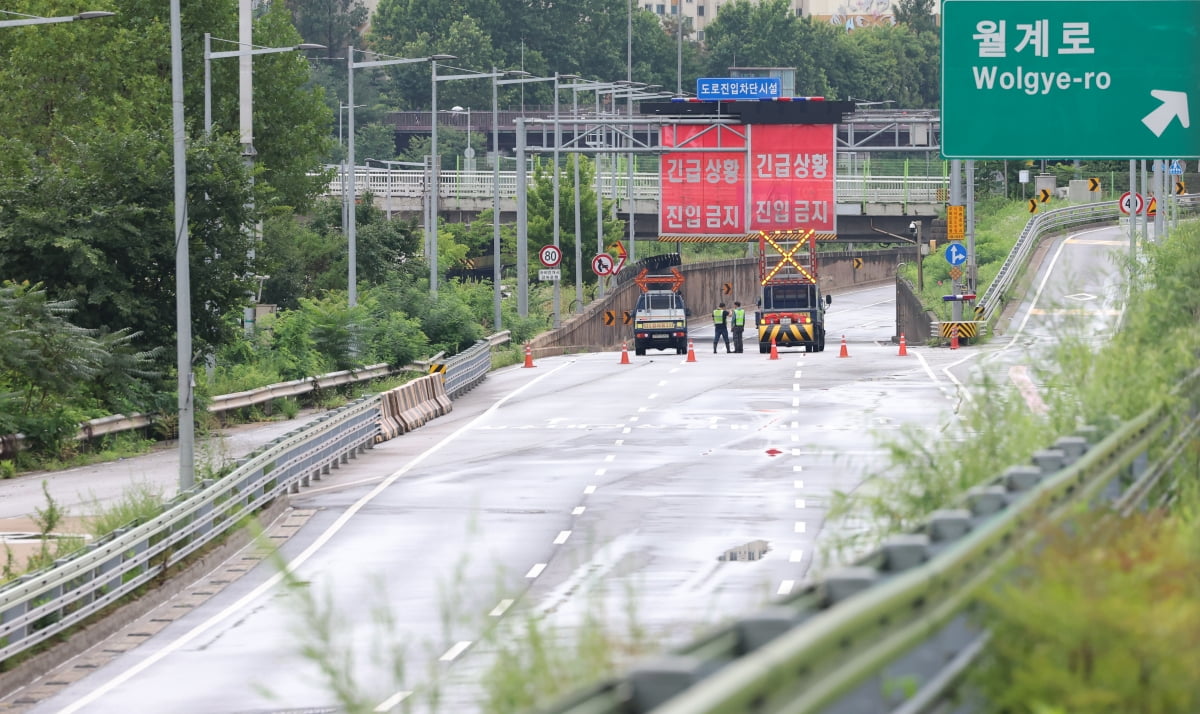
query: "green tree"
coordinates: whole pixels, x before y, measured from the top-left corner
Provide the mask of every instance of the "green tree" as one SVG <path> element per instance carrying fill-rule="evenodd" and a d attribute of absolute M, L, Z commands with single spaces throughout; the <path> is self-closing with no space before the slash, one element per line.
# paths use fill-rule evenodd
<path fill-rule="evenodd" d="M 296 29 L 306 42 L 325 45 L 331 53 L 336 53 L 349 46 L 358 46 L 360 38 L 358 29 L 365 25 L 368 18 L 368 8 L 359 0 L 286 0 L 285 4 L 290 13 Z"/>
<path fill-rule="evenodd" d="M 759 4 L 746 0 L 736 0 L 722 6 L 717 16 L 707 27 L 705 41 L 708 52 L 708 71 L 711 76 L 726 76 L 730 67 L 791 67 L 796 69 L 796 94 L 801 95 L 826 95 L 831 92 L 824 65 L 810 50 L 811 38 L 828 38 L 828 28 L 818 26 L 809 18 L 798 18 L 791 10 L 788 0 L 765 0 Z"/>
<path fill-rule="evenodd" d="M 915 33 L 929 32 L 936 33 L 938 29 L 934 13 L 936 6 L 935 0 L 899 0 L 895 7 L 894 14 L 895 20 L 899 23 L 907 26 Z"/>
<path fill-rule="evenodd" d="M 175 344 L 175 255 L 171 134 L 142 131 L 113 133 L 98 127 L 89 135 L 75 131 L 81 141 L 51 158 L 10 142 L 12 153 L 24 152 L 16 172 L 0 179 L 0 273 L 10 279 L 44 284 L 54 299 L 76 301 L 81 327 L 114 330 L 124 327 L 143 333 L 152 347 Z M 256 214 L 247 200 L 252 191 L 249 174 L 232 139 L 194 143 L 189 152 L 190 251 L 193 334 L 200 352 L 227 341 L 235 329 L 224 316 L 245 303 L 252 273 L 249 256 L 250 244 L 246 227 L 253 225 Z"/>

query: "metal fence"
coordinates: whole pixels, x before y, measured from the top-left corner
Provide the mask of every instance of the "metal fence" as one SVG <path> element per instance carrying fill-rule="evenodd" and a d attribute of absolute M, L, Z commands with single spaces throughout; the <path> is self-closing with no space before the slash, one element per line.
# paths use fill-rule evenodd
<path fill-rule="evenodd" d="M 380 397 L 376 395 L 362 398 L 268 444 L 239 462 L 235 469 L 219 479 L 205 481 L 180 494 L 156 518 L 117 530 L 56 561 L 52 566 L 22 576 L 0 588 L 0 662 L 60 636 L 72 628 L 101 613 L 223 535 L 244 525 L 244 520 L 278 498 L 295 493 L 373 445 L 380 430 Z M 462 394 L 484 379 L 491 364 L 491 347 L 508 341 L 507 331 L 475 345 L 447 362 L 446 382 L 457 385 L 453 394 Z"/>
<path fill-rule="evenodd" d="M 1184 399 L 1165 401 L 1105 435 L 1093 427 L 1059 439 L 1052 448 L 1035 452 L 1028 465 L 1010 467 L 986 485 L 972 489 L 960 507 L 934 512 L 921 529 L 892 537 L 852 565 L 834 572 L 773 607 L 741 619 L 618 678 L 606 680 L 543 711 L 555 714 L 640 714 L 827 713 L 888 712 L 910 714 L 950 710 L 965 671 L 986 646 L 988 635 L 973 612 L 977 591 L 1005 569 L 1042 524 L 1061 521 L 1081 504 L 1105 500 L 1127 510 L 1140 505 L 1178 456 L 1200 435 L 1200 378 L 1194 373 L 1180 391 Z"/>

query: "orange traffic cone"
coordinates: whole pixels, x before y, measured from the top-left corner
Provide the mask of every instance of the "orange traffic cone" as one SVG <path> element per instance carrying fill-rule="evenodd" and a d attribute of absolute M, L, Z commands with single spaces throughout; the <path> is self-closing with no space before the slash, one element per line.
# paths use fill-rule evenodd
<path fill-rule="evenodd" d="M 697 361 L 694 350 L 694 345 L 692 340 L 689 340 L 688 347 L 688 353 L 686 361 L 689 362 L 695 362 Z"/>
<path fill-rule="evenodd" d="M 907 356 L 906 341 L 904 333 L 901 333 L 900 337 L 899 346 L 899 356 Z"/>
<path fill-rule="evenodd" d="M 627 342 L 623 342 L 621 358 L 619 364 L 631 364 L 631 362 L 627 350 Z"/>
<path fill-rule="evenodd" d="M 771 344 L 769 358 L 771 360 L 779 360 L 779 355 L 777 349 L 776 343 L 774 339 L 772 339 Z"/>
<path fill-rule="evenodd" d="M 845 336 L 843 334 L 842 339 L 840 352 L 838 356 L 841 358 L 845 358 L 849 357 Z"/>
<path fill-rule="evenodd" d="M 533 361 L 531 347 L 529 343 L 526 343 L 525 348 L 525 353 L 524 368 L 531 368 L 535 367 Z"/>

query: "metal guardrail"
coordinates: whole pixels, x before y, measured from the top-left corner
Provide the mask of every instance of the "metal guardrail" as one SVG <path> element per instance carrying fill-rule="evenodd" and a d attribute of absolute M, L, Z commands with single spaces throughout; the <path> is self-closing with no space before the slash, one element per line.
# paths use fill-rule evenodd
<path fill-rule="evenodd" d="M 944 203 L 949 184 L 947 178 L 938 176 L 878 176 L 853 175 L 835 177 L 837 203 Z M 516 171 L 501 171 L 498 185 L 491 170 L 475 171 L 439 171 L 438 198 L 491 200 L 498 186 L 500 199 L 513 201 L 516 197 L 517 177 Z M 381 199 L 396 198 L 419 198 L 426 195 L 430 177 L 422 170 L 390 170 L 365 166 L 355 169 L 355 195 L 360 196 L 368 191 Z M 633 176 L 634 201 L 658 201 L 661 195 L 660 178 L 658 173 L 638 173 Z M 595 187 L 602 196 L 622 200 L 628 196 L 628 175 L 601 175 L 596 180 Z M 337 173 L 337 167 L 326 167 L 335 173 L 326 190 L 326 196 L 342 196 L 343 177 Z M 531 183 L 534 174 L 530 172 L 526 175 Z"/>
<path fill-rule="evenodd" d="M 54 638 L 102 612 L 224 534 L 243 526 L 245 520 L 275 499 L 296 492 L 374 444 L 380 429 L 380 396 L 367 396 L 281 437 L 239 461 L 236 469 L 219 479 L 205 481 L 178 495 L 158 517 L 107 535 L 56 561 L 53 566 L 22 576 L 0 587 L 0 662 Z M 459 394 L 483 381 L 491 364 L 491 347 L 509 341 L 508 331 L 478 342 L 449 362 L 446 379 L 460 385 Z"/>
<path fill-rule="evenodd" d="M 970 490 L 963 507 L 935 512 L 920 530 L 888 538 L 878 549 L 770 608 L 740 620 L 618 678 L 605 681 L 542 711 L 552 714 L 677 714 L 902 712 L 909 714 L 944 710 L 970 663 L 984 649 L 988 637 L 971 615 L 976 592 L 1004 569 L 1025 542 L 1034 536 L 1038 524 L 1061 520 L 1080 502 L 1121 499 L 1122 493 L 1139 502 L 1150 491 L 1146 484 L 1153 474 L 1160 474 L 1197 437 L 1200 414 L 1196 374 L 1191 376 L 1186 400 L 1160 403 L 1102 438 L 1097 429 L 1083 429 L 1079 435 L 1060 438 L 1052 448 L 1034 453 L 1030 465 L 1011 467 L 988 484 Z"/>
<path fill-rule="evenodd" d="M 1122 216 L 1116 200 L 1054 209 L 1035 215 L 1026 225 L 994 279 L 979 298 L 979 303 L 984 309 L 981 321 L 988 325 L 1004 306 L 1013 283 L 1027 265 L 1032 251 L 1044 238 L 1071 228 L 1117 220 Z M 1192 214 L 1200 210 L 1200 193 L 1179 197 L 1177 204 L 1182 213 Z"/>

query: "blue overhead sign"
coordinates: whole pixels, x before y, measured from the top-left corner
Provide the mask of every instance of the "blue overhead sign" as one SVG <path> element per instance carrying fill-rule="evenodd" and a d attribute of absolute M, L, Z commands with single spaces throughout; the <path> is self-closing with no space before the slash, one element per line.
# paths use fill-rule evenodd
<path fill-rule="evenodd" d="M 777 77 L 748 77 L 746 78 L 701 78 L 697 80 L 697 98 L 701 100 L 741 100 L 774 99 L 780 98 L 782 91 L 782 79 Z"/>

